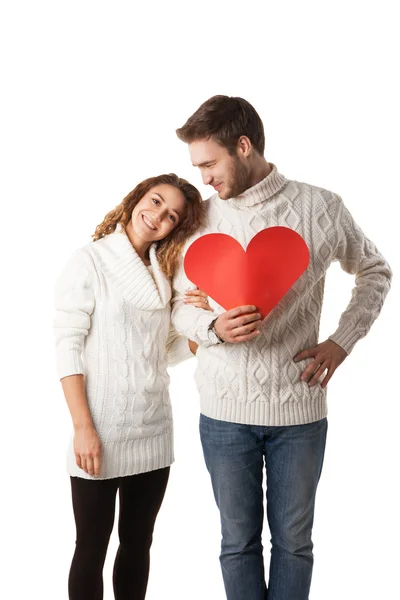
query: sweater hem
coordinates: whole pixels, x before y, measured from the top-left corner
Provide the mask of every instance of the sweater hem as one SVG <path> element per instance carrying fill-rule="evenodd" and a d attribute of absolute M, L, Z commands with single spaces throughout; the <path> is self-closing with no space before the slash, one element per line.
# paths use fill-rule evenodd
<path fill-rule="evenodd" d="M 260 402 L 236 403 L 228 400 L 210 399 L 201 399 L 200 408 L 202 414 L 210 418 L 223 421 L 248 425 L 267 426 L 286 426 L 301 425 L 318 421 L 326 417 L 328 413 L 326 394 L 323 394 L 309 402 L 300 401 L 280 402 Z"/>
<path fill-rule="evenodd" d="M 169 466 L 174 462 L 173 441 L 172 431 L 170 430 L 160 435 L 152 437 L 130 440 L 123 442 L 118 441 L 103 443 L 100 462 L 101 468 L 99 477 L 92 476 L 81 469 L 76 464 L 73 446 L 73 439 L 71 439 L 67 455 L 67 470 L 69 475 L 88 479 L 101 480 L 134 475 L 164 468 Z"/>

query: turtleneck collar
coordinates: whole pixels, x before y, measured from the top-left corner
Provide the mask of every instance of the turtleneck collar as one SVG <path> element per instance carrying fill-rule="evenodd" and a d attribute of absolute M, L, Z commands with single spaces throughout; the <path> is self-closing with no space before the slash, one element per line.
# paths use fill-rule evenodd
<path fill-rule="evenodd" d="M 277 193 L 286 185 L 287 181 L 285 177 L 279 173 L 275 165 L 270 163 L 272 170 L 265 178 L 255 185 L 249 188 L 239 195 L 235 197 L 222 201 L 223 202 L 239 208 L 244 207 L 250 207 L 267 200 Z"/>
<path fill-rule="evenodd" d="M 125 232 L 119 231 L 108 235 L 89 245 L 90 250 L 95 254 L 102 270 L 107 279 L 119 290 L 127 301 L 142 310 L 157 310 L 165 307 L 171 299 L 171 290 L 170 283 L 160 269 L 156 255 L 156 244 L 151 245 L 149 253 L 151 264 L 153 268 L 153 277 L 134 249 Z"/>

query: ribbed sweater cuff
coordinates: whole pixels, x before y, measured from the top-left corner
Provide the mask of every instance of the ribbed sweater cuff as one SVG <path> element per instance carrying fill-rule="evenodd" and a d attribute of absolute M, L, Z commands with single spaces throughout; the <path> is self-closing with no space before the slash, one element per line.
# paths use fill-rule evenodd
<path fill-rule="evenodd" d="M 345 329 L 340 328 L 332 335 L 328 338 L 333 341 L 340 346 L 345 350 L 347 354 L 350 354 L 354 347 L 361 337 L 360 332 L 356 329 L 349 328 Z"/>
<path fill-rule="evenodd" d="M 84 372 L 81 352 L 74 351 L 70 351 L 66 353 L 61 351 L 57 353 L 56 362 L 58 376 L 61 380 L 64 377 L 76 374 L 83 374 Z"/>
<path fill-rule="evenodd" d="M 208 329 L 213 320 L 218 316 L 216 313 L 207 311 L 202 314 L 197 318 L 196 323 L 196 342 L 199 342 L 202 346 L 207 347 L 215 344 L 208 339 Z"/>
<path fill-rule="evenodd" d="M 189 347 L 188 339 L 185 337 L 180 337 L 175 340 L 171 346 L 168 351 L 167 357 L 168 361 L 168 367 L 172 367 L 188 359 L 194 357 Z"/>

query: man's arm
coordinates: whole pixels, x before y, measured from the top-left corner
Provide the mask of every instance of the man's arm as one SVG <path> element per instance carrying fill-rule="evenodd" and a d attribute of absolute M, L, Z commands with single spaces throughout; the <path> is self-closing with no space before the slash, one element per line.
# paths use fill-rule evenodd
<path fill-rule="evenodd" d="M 339 226 L 340 236 L 334 259 L 339 261 L 342 268 L 345 272 L 355 275 L 355 286 L 352 291 L 351 299 L 346 309 L 341 316 L 337 330 L 329 338 L 345 349 L 349 355 L 356 343 L 366 335 L 380 312 L 387 294 L 391 287 L 392 272 L 387 262 L 373 243 L 364 234 L 339 198 Z"/>
<path fill-rule="evenodd" d="M 232 309 L 221 314 L 220 310 L 211 312 L 185 302 L 185 293 L 196 288 L 188 279 L 185 274 L 182 261 L 173 281 L 173 291 L 171 320 L 177 331 L 199 345 L 210 346 L 217 343 L 209 334 L 209 328 L 213 321 L 215 329 L 221 340 L 231 343 L 237 343 L 250 340 L 258 335 L 257 324 L 260 318 L 255 306 L 243 306 Z"/>
<path fill-rule="evenodd" d="M 346 309 L 341 315 L 338 327 L 329 339 L 313 348 L 306 349 L 297 355 L 293 360 L 313 359 L 300 378 L 311 386 L 315 384 L 324 371 L 328 371 L 320 387 L 325 387 L 337 368 L 351 352 L 357 342 L 367 334 L 380 312 L 391 284 L 392 272 L 387 262 L 374 245 L 364 234 L 343 204 L 341 199 L 337 196 L 338 206 L 336 225 L 338 230 L 336 247 L 333 259 L 339 261 L 342 268 L 345 272 L 355 275 L 355 286 L 352 291 L 351 299 Z"/>

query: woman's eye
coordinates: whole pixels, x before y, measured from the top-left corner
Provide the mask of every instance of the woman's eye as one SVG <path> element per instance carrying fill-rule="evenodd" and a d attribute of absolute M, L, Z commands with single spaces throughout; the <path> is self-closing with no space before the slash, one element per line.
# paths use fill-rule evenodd
<path fill-rule="evenodd" d="M 158 199 L 154 198 L 152 199 L 154 204 L 159 204 L 160 203 Z"/>
<path fill-rule="evenodd" d="M 176 219 L 173 215 L 169 215 L 169 217 L 174 223 L 176 220 Z"/>

